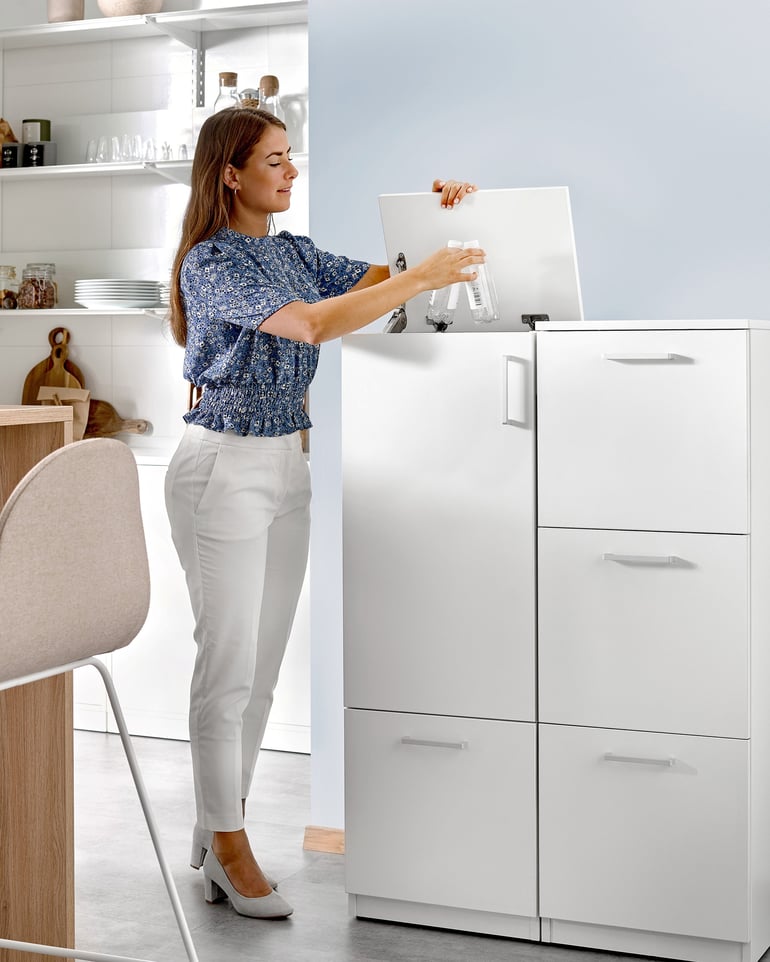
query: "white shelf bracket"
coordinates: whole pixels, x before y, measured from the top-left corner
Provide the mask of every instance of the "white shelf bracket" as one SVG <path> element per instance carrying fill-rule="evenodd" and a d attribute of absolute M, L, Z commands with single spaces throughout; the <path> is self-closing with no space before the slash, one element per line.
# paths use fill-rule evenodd
<path fill-rule="evenodd" d="M 145 15 L 143 19 L 146 24 L 151 25 L 163 33 L 172 38 L 193 49 L 197 49 L 201 44 L 201 33 L 197 31 L 181 28 L 179 26 L 163 21 L 159 21 L 155 16 L 149 15 Z"/>
<path fill-rule="evenodd" d="M 179 162 L 178 164 L 160 165 L 156 162 L 149 161 L 145 161 L 142 165 L 145 170 L 152 172 L 174 183 L 190 186 L 190 166 L 189 162 Z"/>
<path fill-rule="evenodd" d="M 205 79 L 205 48 L 202 31 L 197 31 L 183 28 L 151 15 L 147 15 L 143 18 L 145 23 L 152 26 L 167 36 L 185 45 L 191 49 L 192 53 L 193 81 L 193 97 L 196 107 L 204 107 Z"/>

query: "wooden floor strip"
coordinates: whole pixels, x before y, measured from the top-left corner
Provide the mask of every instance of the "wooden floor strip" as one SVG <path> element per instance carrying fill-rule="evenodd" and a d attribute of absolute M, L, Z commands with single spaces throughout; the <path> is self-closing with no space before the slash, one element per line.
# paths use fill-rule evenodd
<path fill-rule="evenodd" d="M 306 826 L 304 837 L 303 849 L 307 851 L 316 851 L 337 854 L 344 854 L 344 831 L 341 829 L 327 828 L 319 826 Z"/>

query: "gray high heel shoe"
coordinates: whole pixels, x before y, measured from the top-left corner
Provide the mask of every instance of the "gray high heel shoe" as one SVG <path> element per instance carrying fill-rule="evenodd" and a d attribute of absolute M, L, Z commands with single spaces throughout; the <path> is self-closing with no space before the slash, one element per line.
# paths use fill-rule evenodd
<path fill-rule="evenodd" d="M 202 867 L 207 851 L 211 848 L 213 832 L 208 830 L 201 829 L 197 823 L 194 828 L 190 860 L 191 867 L 198 869 Z M 263 871 L 264 878 L 273 889 L 278 888 L 278 881 Z"/>
<path fill-rule="evenodd" d="M 293 914 L 293 909 L 275 890 L 262 897 L 244 897 L 234 888 L 213 850 L 209 849 L 206 854 L 202 866 L 204 877 L 204 890 L 206 902 L 213 903 L 228 897 L 234 910 L 242 916 L 265 919 L 283 919 Z"/>

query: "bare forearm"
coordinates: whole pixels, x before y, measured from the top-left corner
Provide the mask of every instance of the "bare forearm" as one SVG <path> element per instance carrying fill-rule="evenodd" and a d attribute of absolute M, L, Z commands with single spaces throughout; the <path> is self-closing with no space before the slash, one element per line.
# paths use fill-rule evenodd
<path fill-rule="evenodd" d="M 417 277 L 408 277 L 403 273 L 393 277 L 361 287 L 357 286 L 346 294 L 326 299 L 316 303 L 292 302 L 267 319 L 261 326 L 262 331 L 284 337 L 316 344 L 331 340 L 362 328 L 424 290 Z"/>
<path fill-rule="evenodd" d="M 462 268 L 481 262 L 484 256 L 482 251 L 441 251 L 414 267 L 391 277 L 386 266 L 373 265 L 365 276 L 347 293 L 311 304 L 298 301 L 286 305 L 260 325 L 262 331 L 286 338 L 318 344 L 359 330 L 423 291 L 468 279 L 476 275 L 462 274 Z"/>

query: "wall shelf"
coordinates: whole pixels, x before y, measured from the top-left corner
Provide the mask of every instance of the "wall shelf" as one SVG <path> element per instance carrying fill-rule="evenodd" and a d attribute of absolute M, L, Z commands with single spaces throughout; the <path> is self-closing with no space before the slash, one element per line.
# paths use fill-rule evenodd
<path fill-rule="evenodd" d="M 43 24 L 0 30 L 0 49 L 18 49 L 41 46 L 130 39 L 163 33 L 194 48 L 198 47 L 200 34 L 228 30 L 238 30 L 271 25 L 298 23 L 308 23 L 308 0 L 256 0 L 248 5 L 206 10 L 180 11 L 139 16 L 100 18 L 59 23 Z"/>
<path fill-rule="evenodd" d="M 189 186 L 192 161 L 172 161 L 149 161 L 122 163 L 89 163 L 69 165 L 53 165 L 37 167 L 0 168 L 0 180 L 14 181 L 34 178 L 47 179 L 62 179 L 78 177 L 135 175 L 148 173 Z"/>
<path fill-rule="evenodd" d="M 80 307 L 69 308 L 25 309 L 0 310 L 0 320 L 12 318 L 18 316 L 29 317 L 50 316 L 48 317 L 61 316 L 139 316 L 144 315 L 164 319 L 169 307 L 162 305 L 152 307 L 144 308 L 120 308 L 100 309 Z"/>
<path fill-rule="evenodd" d="M 190 186 L 191 179 L 192 160 L 170 160 L 168 161 L 147 161 L 123 163 L 88 163 L 68 165 L 53 165 L 38 167 L 0 168 L 0 181 L 17 181 L 31 179 L 62 179 L 101 176 L 117 176 L 151 174 L 179 184 Z M 308 153 L 299 153 L 292 156 L 293 163 L 303 169 L 307 167 Z"/>

